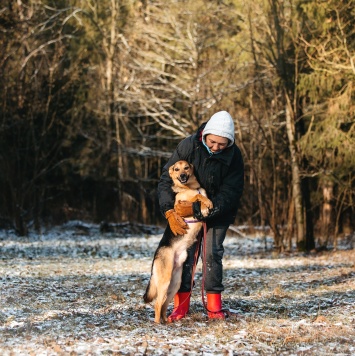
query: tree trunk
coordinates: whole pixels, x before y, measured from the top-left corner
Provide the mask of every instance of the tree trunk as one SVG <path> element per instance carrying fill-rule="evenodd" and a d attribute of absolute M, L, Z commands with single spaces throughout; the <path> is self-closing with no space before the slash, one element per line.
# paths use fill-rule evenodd
<path fill-rule="evenodd" d="M 297 148 L 295 138 L 295 128 L 293 111 L 292 111 L 289 98 L 286 93 L 287 104 L 286 102 L 286 126 L 289 143 L 290 154 L 291 156 L 292 180 L 292 187 L 296 221 L 297 240 L 297 244 L 298 250 L 305 250 L 306 248 L 305 228 L 303 200 L 302 197 L 301 182 L 299 166 L 297 154 Z"/>
<path fill-rule="evenodd" d="M 305 249 L 306 251 L 310 251 L 315 248 L 314 232 L 313 225 L 313 215 L 312 210 L 311 199 L 310 182 L 308 177 L 306 177 L 302 179 L 302 193 L 305 211 L 305 224 L 306 244 Z"/>
<path fill-rule="evenodd" d="M 294 228 L 293 230 L 294 214 L 294 201 L 292 193 L 291 192 L 291 197 L 289 200 L 288 216 L 287 225 L 286 235 L 287 247 L 288 251 L 292 251 L 292 239 Z"/>
<path fill-rule="evenodd" d="M 257 185 L 257 190 L 258 200 L 260 215 L 260 222 L 262 234 L 264 242 L 264 246 L 265 250 L 267 250 L 267 246 L 265 230 L 266 220 L 266 213 L 265 209 L 263 196 L 262 192 L 262 188 L 261 177 L 263 177 L 262 170 L 262 161 L 265 154 L 265 150 L 264 148 L 263 152 L 259 153 L 257 169 L 258 169 L 257 180 L 258 184 Z"/>
<path fill-rule="evenodd" d="M 332 203 L 333 197 L 333 189 L 334 185 L 332 181 L 326 180 L 323 184 L 323 202 L 321 220 L 321 235 L 319 239 L 319 246 L 322 248 L 326 248 L 331 234 L 331 223 L 333 211 Z"/>

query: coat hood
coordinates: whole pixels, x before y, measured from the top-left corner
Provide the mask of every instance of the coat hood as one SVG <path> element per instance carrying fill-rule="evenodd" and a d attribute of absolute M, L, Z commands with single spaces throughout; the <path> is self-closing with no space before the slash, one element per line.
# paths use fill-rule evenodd
<path fill-rule="evenodd" d="M 205 126 L 202 133 L 202 140 L 205 145 L 205 135 L 211 134 L 227 138 L 229 141 L 228 148 L 234 144 L 234 123 L 232 118 L 230 114 L 226 111 L 221 111 L 214 114 L 209 120 Z"/>

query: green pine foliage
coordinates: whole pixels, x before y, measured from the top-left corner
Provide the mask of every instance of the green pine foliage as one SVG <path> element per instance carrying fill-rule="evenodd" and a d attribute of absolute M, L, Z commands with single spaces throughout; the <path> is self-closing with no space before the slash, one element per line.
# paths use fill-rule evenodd
<path fill-rule="evenodd" d="M 156 187 L 162 165 L 180 140 L 191 133 L 215 111 L 228 110 L 235 118 L 237 143 L 241 147 L 246 164 L 246 188 L 238 221 L 272 225 L 275 234 L 284 246 L 285 232 L 278 226 L 292 225 L 292 183 L 290 145 L 286 129 L 286 106 L 288 97 L 294 120 L 295 144 L 301 179 L 307 180 L 312 191 L 321 192 L 322 182 L 319 177 L 333 177 L 335 201 L 345 201 L 337 206 L 337 217 L 354 214 L 351 202 L 355 195 L 354 178 L 354 148 L 355 114 L 354 103 L 355 57 L 354 0 L 316 0 L 304 1 L 258 0 L 252 3 L 238 0 L 215 1 L 199 0 L 49 1 L 6 2 L 0 10 L 0 76 L 0 183 L 3 188 L 0 201 L 0 216 L 11 220 L 18 230 L 26 234 L 26 226 L 33 220 L 38 227 L 46 221 L 57 222 L 76 216 L 66 214 L 68 210 L 93 220 L 136 221 L 148 223 L 163 223 L 156 202 Z M 315 211 L 314 226 L 320 218 L 319 207 L 323 199 L 320 194 L 311 196 L 309 210 Z"/>

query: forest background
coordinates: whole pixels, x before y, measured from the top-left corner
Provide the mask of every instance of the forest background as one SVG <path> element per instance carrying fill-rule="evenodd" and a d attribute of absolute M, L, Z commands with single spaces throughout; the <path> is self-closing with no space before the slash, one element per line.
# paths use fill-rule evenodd
<path fill-rule="evenodd" d="M 336 236 L 354 233 L 355 227 L 355 106 L 354 101 L 355 79 L 355 1 L 349 0 L 258 0 L 247 2 L 239 0 L 212 1 L 202 0 L 99 0 L 36 1 L 8 0 L 0 4 L 0 228 L 14 227 L 24 237 L 32 226 L 39 232 L 45 224 L 58 224 L 71 219 L 116 222 L 130 221 L 156 225 L 165 223 L 157 206 L 156 188 L 162 167 L 179 141 L 193 132 L 216 111 L 227 109 L 235 120 L 236 141 L 243 154 L 246 170 L 246 184 L 237 223 L 272 229 L 275 247 L 280 250 L 291 248 L 291 238 L 295 237 L 299 251 L 336 245 Z"/>

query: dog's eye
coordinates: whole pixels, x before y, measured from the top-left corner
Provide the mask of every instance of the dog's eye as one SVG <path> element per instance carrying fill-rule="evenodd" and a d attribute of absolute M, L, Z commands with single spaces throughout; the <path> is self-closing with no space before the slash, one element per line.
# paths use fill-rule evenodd
<path fill-rule="evenodd" d="M 179 168 L 174 168 L 175 171 L 179 171 Z"/>
<path fill-rule="evenodd" d="M 188 170 L 189 168 L 189 166 L 185 166 L 185 168 L 183 169 Z"/>

